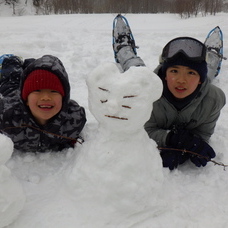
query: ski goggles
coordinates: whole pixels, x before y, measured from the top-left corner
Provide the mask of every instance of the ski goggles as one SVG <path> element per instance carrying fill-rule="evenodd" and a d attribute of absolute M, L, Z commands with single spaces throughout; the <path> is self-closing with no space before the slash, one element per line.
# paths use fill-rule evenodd
<path fill-rule="evenodd" d="M 189 37 L 179 37 L 170 41 L 163 49 L 162 56 L 161 54 L 162 61 L 168 61 L 173 59 L 180 53 L 184 54 L 189 60 L 196 61 L 201 61 L 205 60 L 206 56 L 206 47 L 204 44 L 197 40 L 193 38 Z"/>

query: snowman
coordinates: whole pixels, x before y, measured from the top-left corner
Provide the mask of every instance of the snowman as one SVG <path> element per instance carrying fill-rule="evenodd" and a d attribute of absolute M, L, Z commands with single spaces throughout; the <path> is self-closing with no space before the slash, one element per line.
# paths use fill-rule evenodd
<path fill-rule="evenodd" d="M 152 103 L 161 96 L 162 86 L 160 79 L 150 70 L 146 67 L 132 67 L 127 71 L 122 74 L 115 63 L 107 63 L 96 68 L 87 78 L 87 83 L 89 94 L 89 109 L 98 122 L 98 127 L 83 145 L 83 149 L 78 152 L 72 169 L 67 178 L 68 183 L 75 197 L 81 198 L 84 205 L 80 208 L 85 208 L 86 201 L 88 201 L 88 208 L 94 207 L 98 211 L 97 215 L 112 214 L 117 212 L 121 215 L 139 213 L 144 210 L 150 210 L 150 207 L 156 204 L 157 197 L 163 183 L 162 162 L 154 141 L 149 138 L 144 128 L 144 123 L 149 119 L 152 109 Z"/>
<path fill-rule="evenodd" d="M 22 187 L 18 181 L 11 175 L 11 172 L 9 168 L 7 168 L 6 163 L 10 158 L 12 154 L 13 150 L 13 143 L 10 138 L 4 135 L 0 134 L 0 143 L 2 146 L 0 158 L 0 228 L 2 228 L 13 222 L 16 219 L 23 207 L 25 202 L 25 196 Z"/>

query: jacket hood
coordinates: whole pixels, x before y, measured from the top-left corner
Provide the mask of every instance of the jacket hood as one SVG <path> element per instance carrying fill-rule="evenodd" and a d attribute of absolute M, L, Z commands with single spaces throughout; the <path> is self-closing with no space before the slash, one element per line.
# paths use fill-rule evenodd
<path fill-rule="evenodd" d="M 70 99 L 70 86 L 67 72 L 66 72 L 65 68 L 62 63 L 57 57 L 50 55 L 45 55 L 35 60 L 27 66 L 23 72 L 21 82 L 20 88 L 20 92 L 21 92 L 23 88 L 24 82 L 28 76 L 32 71 L 40 69 L 49 71 L 57 76 L 60 80 L 62 84 L 64 89 L 65 95 L 63 98 L 63 105 L 62 109 L 65 109 L 66 105 L 67 106 Z"/>

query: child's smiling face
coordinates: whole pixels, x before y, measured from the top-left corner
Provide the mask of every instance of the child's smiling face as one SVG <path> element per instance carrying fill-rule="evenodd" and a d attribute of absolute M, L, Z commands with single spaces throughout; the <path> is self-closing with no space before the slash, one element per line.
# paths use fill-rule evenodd
<path fill-rule="evenodd" d="M 197 71 L 194 70 L 188 67 L 179 65 L 175 65 L 171 67 L 169 67 L 166 71 L 166 78 L 168 88 L 173 95 L 177 98 L 181 99 L 186 97 L 193 93 L 201 82 L 200 81 L 200 76 Z"/>
<path fill-rule="evenodd" d="M 61 109 L 62 107 L 62 95 L 58 92 L 53 90 L 47 89 L 40 89 L 42 90 L 37 90 L 32 92 L 28 95 L 27 104 L 29 107 L 32 114 L 35 118 L 38 123 L 42 125 L 45 125 L 49 119 L 56 115 Z"/>

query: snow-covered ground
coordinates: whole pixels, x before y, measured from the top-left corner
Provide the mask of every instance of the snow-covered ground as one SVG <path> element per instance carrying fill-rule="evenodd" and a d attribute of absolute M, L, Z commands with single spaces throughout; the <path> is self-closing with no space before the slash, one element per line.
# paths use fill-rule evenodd
<path fill-rule="evenodd" d="M 95 148 L 98 155 L 100 150 L 100 157 L 94 158 L 94 165 L 91 161 L 93 148 L 91 144 L 97 135 L 98 123 L 88 109 L 88 89 L 86 83 L 87 76 L 97 66 L 106 62 L 114 62 L 112 47 L 112 23 L 115 15 L 109 14 L 101 14 L 85 15 L 78 15 L 1 17 L 0 24 L 0 54 L 13 53 L 24 58 L 39 57 L 45 54 L 55 55 L 61 59 L 68 72 L 71 85 L 71 98 L 76 100 L 81 105 L 85 107 L 88 121 L 83 133 L 86 142 L 84 144 L 60 153 L 35 154 L 29 153 L 14 153 L 7 166 L 22 186 L 26 197 L 26 202 L 22 211 L 14 222 L 6 228 L 65 228 L 97 228 L 110 227 L 125 228 L 129 227 L 152 228 L 174 228 L 178 227 L 187 228 L 202 228 L 227 227 L 228 199 L 228 172 L 221 167 L 210 163 L 204 168 L 198 168 L 188 162 L 172 172 L 162 168 L 161 188 L 158 197 L 150 207 L 141 208 L 139 212 L 133 208 L 135 198 L 129 199 L 130 191 L 139 189 L 142 194 L 142 185 L 129 188 L 129 193 L 126 188 L 130 179 L 125 178 L 130 171 L 124 169 L 120 173 L 119 184 L 122 180 L 123 189 L 119 198 L 115 196 L 117 188 L 107 188 L 95 197 L 94 186 L 90 184 L 93 177 L 99 173 L 100 180 L 106 180 L 111 183 L 116 181 L 116 175 L 108 170 L 108 166 L 95 170 L 94 167 L 98 167 L 104 158 L 102 144 L 97 143 Z M 221 13 L 214 16 L 201 17 L 182 20 L 178 15 L 158 14 L 152 15 L 130 14 L 126 16 L 131 26 L 136 42 L 140 46 L 138 53 L 152 72 L 157 65 L 159 56 L 164 45 L 170 40 L 178 36 L 192 36 L 203 41 L 210 30 L 219 24 L 223 32 L 224 38 L 224 56 L 228 55 L 228 48 L 227 44 L 228 36 L 228 14 Z M 210 142 L 217 154 L 216 161 L 228 164 L 228 137 L 228 109 L 225 105 L 217 124 L 215 132 Z M 228 79 L 226 73 L 228 66 L 228 61 L 223 61 L 221 72 L 213 83 L 221 88 L 227 95 L 228 85 Z M 84 158 L 85 168 L 81 160 L 77 161 L 76 156 L 87 149 L 91 152 L 86 154 L 93 167 L 89 173 L 90 169 Z M 140 183 L 159 185 L 154 179 L 144 178 Z M 88 178 L 77 179 L 80 168 L 87 172 Z M 141 199 L 151 201 L 156 196 L 152 193 L 147 193 Z M 128 165 L 135 161 L 135 156 L 128 156 Z M 114 139 L 108 142 L 112 150 L 116 143 Z M 3 139 L 1 146 L 2 150 L 9 146 Z M 79 183 L 83 185 L 83 192 L 77 191 L 73 188 L 80 188 Z M 158 153 L 157 149 L 152 144 L 151 153 Z M 113 162 L 110 158 L 110 165 L 115 165 L 115 154 L 113 154 Z M 137 181 L 141 174 L 134 171 Z M 137 164 L 136 168 L 144 165 Z M 104 200 L 107 195 L 111 198 Z M 161 90 L 154 90 L 155 94 Z"/>

